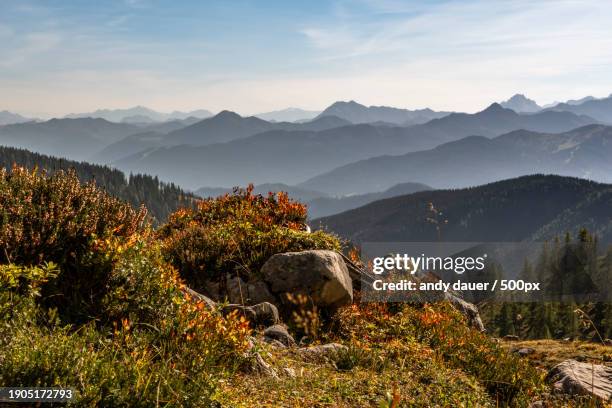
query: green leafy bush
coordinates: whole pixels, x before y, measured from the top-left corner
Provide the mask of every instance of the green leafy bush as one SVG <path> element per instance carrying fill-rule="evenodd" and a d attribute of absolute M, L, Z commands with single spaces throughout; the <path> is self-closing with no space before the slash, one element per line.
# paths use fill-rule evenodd
<path fill-rule="evenodd" d="M 305 230 L 306 214 L 305 206 L 288 198 L 284 193 L 270 194 L 266 197 L 259 195 L 252 195 L 252 186 L 245 190 L 237 189 L 232 193 L 219 198 L 203 200 L 199 203 L 197 209 L 188 209 L 180 210 L 171 216 L 168 223 L 159 230 L 158 235 L 163 241 L 163 250 L 170 262 L 178 268 L 182 276 L 195 288 L 201 288 L 206 280 L 219 280 L 227 273 L 237 273 L 247 278 L 257 275 L 261 267 L 270 256 L 282 252 L 315 249 L 340 249 L 340 244 L 337 238 L 321 231 L 310 233 Z"/>
<path fill-rule="evenodd" d="M 81 325 L 62 325 L 51 310 L 36 302 L 39 285 L 54 276 L 53 268 L 0 266 L 0 298 L 3 312 L 0 316 L 0 386 L 54 386 L 73 387 L 76 392 L 75 406 L 153 406 L 157 404 L 172 406 L 210 406 L 219 378 L 243 364 L 250 330 L 247 322 L 233 314 L 225 318 L 185 295 L 173 269 L 164 263 L 156 245 L 141 239 L 119 253 L 117 263 L 110 275 L 102 304 L 107 323 L 95 321 Z"/>
<path fill-rule="evenodd" d="M 0 263 L 10 263 L 27 266 L 35 266 L 45 262 L 53 262 L 58 265 L 60 276 L 43 287 L 46 300 L 72 318 L 94 315 L 98 309 L 98 301 L 115 259 L 108 247 L 129 239 L 142 230 L 146 211 L 135 211 L 130 205 L 108 195 L 91 183 L 82 185 L 73 171 L 56 173 L 51 176 L 45 174 L 16 167 L 9 172 L 0 168 L 0 259 Z"/>

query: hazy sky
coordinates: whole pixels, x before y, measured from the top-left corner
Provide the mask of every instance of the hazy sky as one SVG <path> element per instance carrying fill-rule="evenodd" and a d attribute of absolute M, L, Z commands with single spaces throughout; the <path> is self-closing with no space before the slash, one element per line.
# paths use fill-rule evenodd
<path fill-rule="evenodd" d="M 394 0 L 282 1 L 190 1 L 120 0 L 114 1 L 0 0 L 0 108 L 32 115 L 62 115 L 66 113 L 143 105 L 162 111 L 204 109 L 215 111 L 229 108 L 245 115 L 292 106 L 319 110 L 334 101 L 354 99 L 368 105 L 474 111 L 521 91 L 541 103 L 587 95 L 606 96 L 612 92 L 612 7 L 608 1 L 398 1 Z"/>

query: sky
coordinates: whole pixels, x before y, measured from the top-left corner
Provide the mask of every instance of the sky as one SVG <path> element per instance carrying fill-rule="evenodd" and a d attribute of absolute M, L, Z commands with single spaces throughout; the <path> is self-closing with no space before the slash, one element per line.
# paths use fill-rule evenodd
<path fill-rule="evenodd" d="M 0 109 L 44 118 L 104 108 L 126 108 L 140 104 L 161 111 L 207 109 L 214 112 L 227 109 L 246 115 L 290 107 L 319 110 L 338 100 L 355 100 L 364 104 L 474 112 L 521 92 L 542 104 L 592 95 L 602 97 L 612 93 L 612 6 L 601 0 L 508 1 L 472 0 L 456 1 L 357 0 L 311 1 L 101 0 L 0 0 Z"/>

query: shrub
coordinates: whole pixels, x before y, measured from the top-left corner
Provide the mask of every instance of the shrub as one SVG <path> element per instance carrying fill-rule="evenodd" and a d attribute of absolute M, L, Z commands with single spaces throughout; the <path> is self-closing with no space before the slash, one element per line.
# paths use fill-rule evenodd
<path fill-rule="evenodd" d="M 217 380 L 243 363 L 243 356 L 248 347 L 249 325 L 236 315 L 224 317 L 184 294 L 175 271 L 163 262 L 158 246 L 144 239 L 140 239 L 132 245 L 120 251 L 106 287 L 106 295 L 101 303 L 108 324 L 99 321 L 77 326 L 73 325 L 61 326 L 51 311 L 33 301 L 38 295 L 37 288 L 55 274 L 52 266 L 27 268 L 12 266 L 0 266 L 0 298 L 3 310 L 11 312 L 0 315 L 0 386 L 71 386 L 76 390 L 75 406 L 153 406 L 158 404 L 172 406 L 209 406 L 215 393 Z"/>
<path fill-rule="evenodd" d="M 357 344 L 374 344 L 384 349 L 389 358 L 405 354 L 410 344 L 425 345 L 429 350 L 430 358 L 439 358 L 452 367 L 463 370 L 478 379 L 492 396 L 497 403 L 503 406 L 527 406 L 533 395 L 542 390 L 542 378 L 535 368 L 527 361 L 509 353 L 484 334 L 469 327 L 462 315 L 446 303 L 418 307 L 406 304 L 375 304 L 369 303 L 365 305 L 355 305 L 342 309 L 337 317 L 339 333 Z M 424 349 L 422 357 L 427 357 Z"/>
<path fill-rule="evenodd" d="M 340 245 L 338 239 L 323 232 L 308 233 L 305 229 L 306 215 L 306 206 L 291 200 L 285 193 L 270 194 L 266 197 L 252 194 L 252 186 L 244 190 L 238 188 L 233 193 L 218 198 L 202 200 L 195 209 L 182 209 L 170 216 L 169 222 L 159 230 L 158 235 L 163 241 L 163 250 L 168 260 L 179 269 L 181 275 L 194 287 L 201 288 L 207 280 L 219 280 L 227 273 L 239 274 L 247 278 L 258 274 L 261 267 L 270 256 L 282 252 L 312 249 L 339 249 Z"/>
<path fill-rule="evenodd" d="M 53 262 L 58 265 L 61 275 L 43 288 L 46 298 L 67 313 L 87 315 L 97 312 L 96 302 L 100 297 L 99 290 L 104 287 L 114 259 L 107 247 L 129 239 L 142 229 L 146 211 L 135 211 L 130 205 L 112 197 L 97 188 L 94 183 L 82 185 L 72 170 L 66 173 L 60 171 L 48 177 L 45 173 L 14 167 L 11 172 L 0 169 L 0 259 L 0 263 L 12 263 L 27 266 L 35 266 L 45 262 Z"/>

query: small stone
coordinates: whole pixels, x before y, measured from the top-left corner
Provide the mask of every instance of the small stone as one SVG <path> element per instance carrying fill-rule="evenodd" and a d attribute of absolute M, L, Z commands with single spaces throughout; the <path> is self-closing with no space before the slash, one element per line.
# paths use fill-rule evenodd
<path fill-rule="evenodd" d="M 515 335 L 505 335 L 503 338 L 504 340 L 509 341 L 518 341 L 519 339 L 519 337 Z"/>
<path fill-rule="evenodd" d="M 348 347 L 344 345 L 336 343 L 329 343 L 329 344 L 307 347 L 298 349 L 297 351 L 300 355 L 306 359 L 313 361 L 327 361 L 336 359 L 338 353 L 348 350 Z"/>
<path fill-rule="evenodd" d="M 275 325 L 279 323 L 279 314 L 278 310 L 275 305 L 268 302 L 264 302 L 257 304 L 250 307 L 255 313 L 255 320 L 256 324 L 262 326 L 267 327 Z"/>
<path fill-rule="evenodd" d="M 512 351 L 522 357 L 524 357 L 533 354 L 535 351 L 535 349 L 526 347 L 524 348 L 517 348 Z"/>
<path fill-rule="evenodd" d="M 286 376 L 292 378 L 296 378 L 296 373 L 294 369 L 289 367 L 285 367 L 284 369 L 283 367 L 283 371 Z"/>
<path fill-rule="evenodd" d="M 291 347 L 296 345 L 295 341 L 284 326 L 278 324 L 273 326 L 269 327 L 264 330 L 264 339 L 266 338 L 279 341 L 287 347 Z"/>

